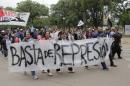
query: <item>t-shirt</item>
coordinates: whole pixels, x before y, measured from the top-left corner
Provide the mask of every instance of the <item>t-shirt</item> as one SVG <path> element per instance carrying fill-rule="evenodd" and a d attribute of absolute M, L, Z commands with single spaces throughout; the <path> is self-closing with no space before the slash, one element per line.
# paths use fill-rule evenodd
<path fill-rule="evenodd" d="M 19 43 L 20 41 L 20 40 L 17 36 L 15 39 L 15 43 Z"/>

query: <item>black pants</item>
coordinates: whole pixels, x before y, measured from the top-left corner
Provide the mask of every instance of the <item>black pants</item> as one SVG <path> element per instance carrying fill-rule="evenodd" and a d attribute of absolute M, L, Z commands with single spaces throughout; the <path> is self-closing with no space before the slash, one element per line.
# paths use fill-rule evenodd
<path fill-rule="evenodd" d="M 3 53 L 6 58 L 8 55 L 8 49 L 6 47 L 2 47 L 2 55 Z"/>
<path fill-rule="evenodd" d="M 4 50 L 4 56 L 7 57 L 8 55 L 8 50 Z"/>
<path fill-rule="evenodd" d="M 120 57 L 121 59 L 121 50 L 122 52 L 120 45 L 119 48 L 116 53 L 117 53 L 119 59 Z M 114 53 L 114 55 L 115 55 L 115 54 Z"/>
<path fill-rule="evenodd" d="M 110 64 L 112 67 L 114 65 L 114 61 L 112 60 L 114 60 L 114 56 L 116 52 L 114 51 L 113 51 L 109 54 Z"/>
<path fill-rule="evenodd" d="M 114 46 L 111 47 L 111 52 L 112 50 L 111 54 L 114 59 L 114 57 L 117 52 L 118 58 L 121 58 L 121 50 L 122 52 L 121 48 L 120 43 L 113 42 Z"/>
<path fill-rule="evenodd" d="M 2 46 L 0 42 L 0 51 L 2 51 Z"/>
<path fill-rule="evenodd" d="M 116 49 L 112 50 L 112 55 L 113 59 L 115 55 L 117 52 L 118 58 L 121 58 L 121 48 L 119 47 Z"/>

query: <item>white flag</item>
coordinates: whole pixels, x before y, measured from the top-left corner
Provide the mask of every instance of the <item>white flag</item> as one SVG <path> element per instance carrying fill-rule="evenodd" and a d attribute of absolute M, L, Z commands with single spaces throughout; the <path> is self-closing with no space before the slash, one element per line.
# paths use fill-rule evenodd
<path fill-rule="evenodd" d="M 81 20 L 80 20 L 77 26 L 83 26 L 84 24 L 85 23 Z"/>

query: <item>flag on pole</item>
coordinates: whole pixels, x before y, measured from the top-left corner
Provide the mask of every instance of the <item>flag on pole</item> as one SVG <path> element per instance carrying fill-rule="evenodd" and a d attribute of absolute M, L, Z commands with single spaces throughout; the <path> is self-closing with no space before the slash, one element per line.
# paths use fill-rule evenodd
<path fill-rule="evenodd" d="M 84 25 L 84 22 L 81 20 L 79 21 L 77 26 L 79 27 Z"/>

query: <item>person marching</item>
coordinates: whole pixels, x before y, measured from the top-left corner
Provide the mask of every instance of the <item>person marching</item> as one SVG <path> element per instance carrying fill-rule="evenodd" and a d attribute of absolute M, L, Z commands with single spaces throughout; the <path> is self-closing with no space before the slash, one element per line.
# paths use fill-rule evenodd
<path fill-rule="evenodd" d="M 120 53 L 121 55 L 121 46 L 120 48 L 121 38 L 123 36 L 119 35 L 119 34 L 115 28 L 113 26 L 112 31 L 114 30 L 113 34 L 111 35 L 114 41 L 112 42 L 110 55 L 109 56 L 110 62 L 110 66 L 113 67 L 117 67 L 117 65 L 115 65 L 113 59 L 114 61 L 114 57 L 116 53 L 118 54 L 118 58 L 121 58 Z"/>
<path fill-rule="evenodd" d="M 119 33 L 118 28 L 115 28 L 115 35 L 114 33 L 113 38 L 115 39 L 115 43 L 114 41 L 116 48 L 113 50 L 116 51 L 112 54 L 114 54 L 113 57 L 115 54 L 116 52 L 118 56 L 118 59 L 122 59 L 121 54 L 121 50 L 122 52 L 121 47 L 121 41 L 122 35 L 123 34 Z"/>
<path fill-rule="evenodd" d="M 25 38 L 22 40 L 25 42 L 33 42 L 34 40 L 30 34 L 30 33 L 27 32 Z M 32 77 L 32 79 L 37 80 L 38 78 L 36 71 L 31 71 Z M 25 73 L 26 73 L 26 72 L 25 71 Z"/>
<path fill-rule="evenodd" d="M 50 32 L 46 31 L 48 32 L 45 32 L 45 37 L 41 40 L 51 40 Z M 48 75 L 49 76 L 53 76 L 53 75 L 50 70 L 51 69 L 47 69 Z M 46 70 L 42 70 L 43 73 L 47 71 Z"/>
<path fill-rule="evenodd" d="M 60 33 L 59 31 L 58 38 L 59 36 L 58 40 L 64 40 L 65 41 L 69 40 L 67 34 L 66 33 L 61 31 Z M 68 67 L 68 72 L 70 73 L 74 73 L 74 69 L 72 67 Z M 57 71 L 55 72 L 60 72 L 61 71 L 60 68 L 55 70 Z M 71 38 L 71 37 L 70 36 L 70 38 Z M 73 37 L 72 36 L 72 38 L 73 38 Z"/>

